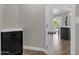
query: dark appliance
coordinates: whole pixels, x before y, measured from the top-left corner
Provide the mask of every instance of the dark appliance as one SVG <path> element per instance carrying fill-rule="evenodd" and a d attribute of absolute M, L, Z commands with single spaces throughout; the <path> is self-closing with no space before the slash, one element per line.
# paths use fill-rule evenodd
<path fill-rule="evenodd" d="M 2 31 L 1 34 L 1 55 L 22 55 L 23 51 L 23 31 L 21 30 L 17 31 L 19 30 L 15 31 Z"/>
<path fill-rule="evenodd" d="M 61 39 L 68 40 L 70 40 L 70 31 L 71 33 L 70 28 L 61 27 Z"/>

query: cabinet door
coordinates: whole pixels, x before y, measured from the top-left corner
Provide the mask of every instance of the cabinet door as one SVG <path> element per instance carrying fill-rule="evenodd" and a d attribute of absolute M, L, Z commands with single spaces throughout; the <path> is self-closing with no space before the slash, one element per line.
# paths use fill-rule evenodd
<path fill-rule="evenodd" d="M 68 40 L 70 40 L 70 28 L 66 28 L 62 27 L 61 30 L 61 39 Z"/>
<path fill-rule="evenodd" d="M 23 50 L 22 45 L 23 47 L 23 35 L 22 37 L 23 32 L 22 31 L 18 31 L 16 32 L 2 32 L 1 35 L 1 52 L 11 53 L 21 51 Z"/>

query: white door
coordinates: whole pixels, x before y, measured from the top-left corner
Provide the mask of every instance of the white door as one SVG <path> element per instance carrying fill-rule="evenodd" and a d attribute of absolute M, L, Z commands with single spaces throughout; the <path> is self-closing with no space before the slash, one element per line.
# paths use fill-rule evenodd
<path fill-rule="evenodd" d="M 60 19 L 60 22 L 62 18 L 63 17 L 59 16 L 56 17 L 52 15 L 55 14 L 58 10 L 62 9 L 62 12 L 64 12 L 63 9 L 65 8 L 69 8 L 71 6 L 67 5 L 63 5 L 59 4 L 61 5 L 57 5 L 51 4 L 53 5 L 47 5 L 46 10 L 46 43 L 47 53 L 53 55 L 57 54 L 61 54 L 62 53 L 61 46 L 61 41 L 59 33 L 60 33 L 59 28 L 57 30 L 54 25 L 53 27 L 53 22 L 51 21 L 54 21 L 56 19 Z M 58 26 L 61 27 L 61 24 Z M 61 13 L 59 11 L 59 13 L 57 15 Z"/>

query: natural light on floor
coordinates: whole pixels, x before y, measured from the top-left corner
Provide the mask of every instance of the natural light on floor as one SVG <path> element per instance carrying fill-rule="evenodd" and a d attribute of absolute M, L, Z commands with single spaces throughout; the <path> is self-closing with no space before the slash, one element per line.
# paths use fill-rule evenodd
<path fill-rule="evenodd" d="M 54 47 L 56 50 L 61 49 L 61 41 L 59 33 L 59 31 L 58 31 L 54 34 L 53 35 L 53 43 Z"/>

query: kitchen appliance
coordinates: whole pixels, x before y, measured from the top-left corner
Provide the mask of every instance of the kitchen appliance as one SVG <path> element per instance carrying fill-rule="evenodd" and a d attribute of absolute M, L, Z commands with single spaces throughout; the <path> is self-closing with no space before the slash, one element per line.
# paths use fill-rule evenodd
<path fill-rule="evenodd" d="M 1 55 L 22 55 L 23 51 L 23 29 L 21 28 L 7 28 L 9 29 L 5 29 L 1 30 Z"/>
<path fill-rule="evenodd" d="M 61 27 L 61 39 L 68 40 L 70 40 L 70 28 Z"/>

